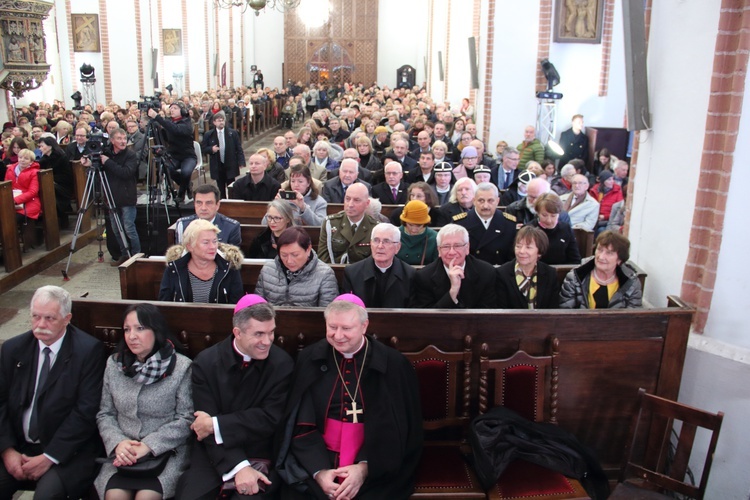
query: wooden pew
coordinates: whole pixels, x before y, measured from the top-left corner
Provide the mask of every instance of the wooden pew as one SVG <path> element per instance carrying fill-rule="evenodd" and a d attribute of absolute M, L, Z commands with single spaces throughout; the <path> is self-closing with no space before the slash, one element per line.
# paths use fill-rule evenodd
<path fill-rule="evenodd" d="M 166 265 L 163 257 L 142 258 L 142 254 L 138 254 L 119 267 L 120 276 L 121 298 L 135 300 L 156 300 L 164 270 Z M 245 259 L 241 271 L 242 280 L 245 291 L 249 293 L 253 291 L 261 268 L 266 261 L 261 259 Z M 564 281 L 566 275 L 575 266 L 567 265 L 554 266 L 557 271 L 557 276 L 560 283 Z M 337 264 L 331 266 L 334 271 L 338 283 L 343 285 L 343 280 L 345 265 Z M 645 286 L 646 273 L 640 271 L 638 275 L 642 285 Z"/>
<path fill-rule="evenodd" d="M 226 216 L 234 219 L 243 224 L 259 224 L 265 215 L 267 210 L 268 202 L 247 201 L 234 199 L 221 200 L 219 212 Z M 335 214 L 343 210 L 343 204 L 335 203 L 329 203 L 327 206 L 327 215 Z M 390 218 L 393 211 L 400 207 L 400 205 L 383 205 L 381 212 L 383 215 Z"/>
<path fill-rule="evenodd" d="M 143 258 L 143 253 L 134 256 L 119 267 L 121 295 L 121 299 L 146 300 L 157 300 L 160 286 L 166 264 L 164 257 Z M 245 259 L 240 272 L 245 293 L 253 293 L 261 269 L 267 260 L 261 259 Z M 338 283 L 343 283 L 345 265 L 336 264 L 331 266 L 334 271 Z"/>
<path fill-rule="evenodd" d="M 574 234 L 578 245 L 581 258 L 585 258 L 593 255 L 594 236 L 594 232 L 583 229 L 578 228 L 574 230 Z"/>
<path fill-rule="evenodd" d="M 44 233 L 45 247 L 48 252 L 60 246 L 60 231 L 57 213 L 53 173 L 52 168 L 38 171 L 39 192 L 39 196 L 42 208 L 42 213 L 39 219 Z"/>
<path fill-rule="evenodd" d="M 240 229 L 242 243 L 240 247 L 244 255 L 249 255 L 249 251 L 253 241 L 265 230 L 267 226 L 259 224 L 241 224 Z M 313 249 L 317 249 L 320 235 L 320 226 L 299 226 L 307 232 L 311 239 Z M 167 239 L 170 246 L 175 244 L 175 239 L 176 222 L 167 229 Z"/>
<path fill-rule="evenodd" d="M 631 417 L 637 406 L 638 389 L 643 387 L 650 393 L 672 399 L 678 396 L 693 310 L 676 297 L 670 297 L 671 308 L 600 311 L 511 310 L 493 311 L 397 310 L 370 310 L 368 331 L 389 344 L 392 337 L 397 337 L 399 350 L 415 353 L 432 343 L 444 351 L 462 351 L 464 337 L 471 334 L 475 363 L 479 358 L 481 343 L 488 343 L 490 359 L 507 357 L 520 348 L 534 355 L 542 354 L 549 334 L 553 332 L 560 342 L 559 367 L 559 395 L 557 414 L 559 426 L 575 435 L 584 444 L 592 448 L 610 477 L 616 479 Z M 212 306 L 177 303 L 157 303 L 170 326 L 187 345 L 191 356 L 231 334 L 233 305 Z M 73 301 L 73 324 L 104 341 L 111 350 L 121 337 L 123 310 L 135 301 L 102 301 L 77 299 Z M 277 343 L 294 356 L 299 349 L 325 337 L 323 310 L 278 307 L 276 322 Z M 471 415 L 476 415 L 479 390 L 476 365 L 473 369 Z"/>
<path fill-rule="evenodd" d="M 0 241 L 2 244 L 2 253 L 5 270 L 9 273 L 21 267 L 22 265 L 22 256 L 19 235 L 15 217 L 16 213 L 13 199 L 12 184 L 10 181 L 4 181 L 0 183 Z"/>

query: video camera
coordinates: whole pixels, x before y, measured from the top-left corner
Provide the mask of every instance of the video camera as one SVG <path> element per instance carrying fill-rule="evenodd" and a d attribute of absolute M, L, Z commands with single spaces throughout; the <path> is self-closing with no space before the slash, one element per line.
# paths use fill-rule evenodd
<path fill-rule="evenodd" d="M 92 131 L 87 138 L 86 149 L 88 152 L 88 156 L 90 159 L 92 168 L 101 169 L 101 155 L 108 149 L 109 145 L 108 136 L 98 129 L 92 129 Z"/>
<path fill-rule="evenodd" d="M 149 109 L 153 109 L 158 112 L 161 108 L 160 92 L 155 94 L 157 95 L 151 96 L 145 96 L 141 95 L 141 99 L 144 101 L 138 102 L 138 107 L 141 112 L 144 113 L 148 112 Z"/>

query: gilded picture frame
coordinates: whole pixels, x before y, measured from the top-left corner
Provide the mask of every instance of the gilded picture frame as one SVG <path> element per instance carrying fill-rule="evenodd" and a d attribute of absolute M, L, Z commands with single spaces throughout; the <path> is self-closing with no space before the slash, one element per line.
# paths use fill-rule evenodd
<path fill-rule="evenodd" d="M 585 43 L 596 44 L 601 43 L 603 19 L 603 8 L 606 0 L 556 0 L 554 26 L 554 42 L 561 43 Z"/>
<path fill-rule="evenodd" d="M 182 55 L 182 40 L 181 29 L 162 29 L 163 43 L 163 52 L 165 56 L 178 56 Z"/>
<path fill-rule="evenodd" d="M 101 52 L 99 24 L 98 14 L 71 14 L 71 22 L 73 37 L 73 44 L 74 52 L 92 52 L 97 53 Z"/>

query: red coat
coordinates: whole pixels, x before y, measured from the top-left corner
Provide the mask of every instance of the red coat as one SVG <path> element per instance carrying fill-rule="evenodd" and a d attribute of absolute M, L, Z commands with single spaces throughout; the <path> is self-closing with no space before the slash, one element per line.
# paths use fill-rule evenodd
<path fill-rule="evenodd" d="M 624 200 L 621 187 L 615 183 L 612 189 L 603 195 L 599 193 L 599 188 L 600 184 L 596 184 L 589 192 L 593 198 L 600 203 L 600 216 L 604 216 L 604 220 L 609 220 L 613 205 L 618 202 Z"/>
<path fill-rule="evenodd" d="M 32 219 L 37 219 L 41 213 L 41 202 L 39 196 L 39 185 L 38 180 L 39 164 L 36 162 L 31 162 L 33 163 L 16 177 L 16 164 L 9 165 L 5 177 L 5 181 L 11 181 L 13 190 L 17 189 L 22 191 L 21 195 L 14 197 L 15 204 L 24 204 L 24 208 L 16 210 L 18 214 L 23 214 Z"/>

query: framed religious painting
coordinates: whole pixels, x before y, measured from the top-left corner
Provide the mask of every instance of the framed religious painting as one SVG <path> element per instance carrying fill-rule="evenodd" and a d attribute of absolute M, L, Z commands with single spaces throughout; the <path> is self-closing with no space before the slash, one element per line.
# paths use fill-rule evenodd
<path fill-rule="evenodd" d="M 178 56 L 182 55 L 182 44 L 181 29 L 163 29 L 163 52 L 165 56 Z"/>
<path fill-rule="evenodd" d="M 73 34 L 73 42 L 74 52 L 101 52 L 100 45 L 100 38 L 98 14 L 71 14 L 71 22 Z"/>
<path fill-rule="evenodd" d="M 563 43 L 589 43 L 596 44 L 601 43 L 603 10 L 605 0 L 556 0 L 554 24 L 554 42 Z"/>

